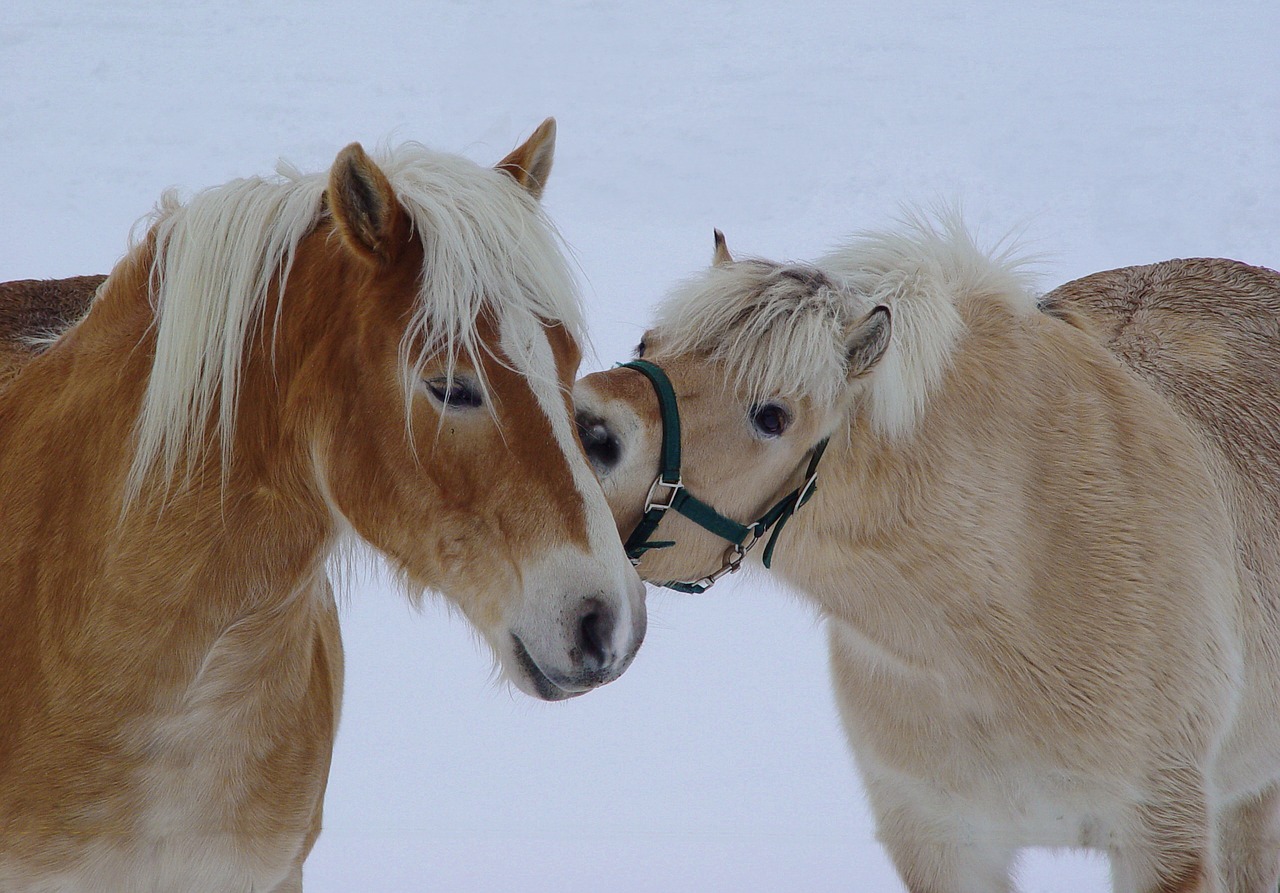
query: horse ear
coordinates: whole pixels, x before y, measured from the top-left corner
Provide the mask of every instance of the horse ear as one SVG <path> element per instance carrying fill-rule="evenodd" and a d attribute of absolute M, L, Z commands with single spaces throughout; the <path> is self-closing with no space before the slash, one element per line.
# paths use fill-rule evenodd
<path fill-rule="evenodd" d="M 889 346 L 892 327 L 890 309 L 884 305 L 878 305 L 853 327 L 846 340 L 847 376 L 851 381 L 866 374 L 878 363 Z"/>
<path fill-rule="evenodd" d="M 728 250 L 724 234 L 718 229 L 714 229 L 714 244 L 713 265 L 718 266 L 723 266 L 733 263 L 733 258 Z"/>
<path fill-rule="evenodd" d="M 330 172 L 328 187 L 328 203 L 339 230 L 347 243 L 358 255 L 374 264 L 390 263 L 395 260 L 404 241 L 401 235 L 404 213 L 386 176 L 368 156 L 359 143 L 352 143 L 339 153 Z"/>
<path fill-rule="evenodd" d="M 526 141 L 495 166 L 497 170 L 507 173 L 536 200 L 540 200 L 552 167 L 555 146 L 556 128 L 555 119 L 548 117 Z"/>

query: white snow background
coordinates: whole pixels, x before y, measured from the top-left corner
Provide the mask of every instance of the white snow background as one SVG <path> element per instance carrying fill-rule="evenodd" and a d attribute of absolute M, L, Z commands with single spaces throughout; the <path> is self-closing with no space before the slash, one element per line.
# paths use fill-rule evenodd
<path fill-rule="evenodd" d="M 575 253 L 597 349 L 583 372 L 627 358 L 659 295 L 710 261 L 713 225 L 723 228 L 735 253 L 810 259 L 852 231 L 886 226 L 901 203 L 959 199 L 987 242 L 1014 230 L 1044 258 L 1044 288 L 1093 271 L 1180 256 L 1225 256 L 1280 267 L 1280 4 L 1257 2 L 892 3 L 749 0 L 406 2 L 123 0 L 5 0 L 0 14 L 0 279 L 107 272 L 124 251 L 130 227 L 170 184 L 191 191 L 272 169 L 278 157 L 321 170 L 348 141 L 416 140 L 493 164 L 550 114 L 561 128 L 546 206 Z M 491 662 L 462 622 L 437 603 L 417 614 L 379 577 L 355 585 L 342 616 L 348 663 L 345 708 L 327 797 L 325 831 L 305 870 L 308 891 L 901 891 L 875 836 L 829 697 L 822 626 L 807 606 L 773 587 L 759 570 L 698 597 L 651 591 L 649 636 L 632 669 L 618 682 L 569 704 L 545 705 L 491 684 Z M 1106 890 L 1106 863 L 1088 855 L 1030 852 L 1019 873 L 1024 891 Z"/>

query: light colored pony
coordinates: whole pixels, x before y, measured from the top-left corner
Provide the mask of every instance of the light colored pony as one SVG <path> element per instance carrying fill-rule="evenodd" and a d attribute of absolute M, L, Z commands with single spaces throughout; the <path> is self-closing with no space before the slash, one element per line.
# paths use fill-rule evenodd
<path fill-rule="evenodd" d="M 115 268 L 82 320 L 19 368 L 0 394 L 0 884 L 4 891 L 281 891 L 301 889 L 302 864 L 317 835 L 340 704 L 343 654 L 326 561 L 354 535 L 387 556 L 413 590 L 438 589 L 475 625 L 516 687 L 545 699 L 569 698 L 616 678 L 629 663 L 645 631 L 643 588 L 619 546 L 607 507 L 574 434 L 569 391 L 578 363 L 579 307 L 571 277 L 537 202 L 551 165 L 555 127 L 550 120 L 493 170 L 409 143 L 373 162 L 356 143 L 341 152 L 329 173 L 240 180 L 196 195 L 186 206 L 166 197 L 146 236 Z"/>
<path fill-rule="evenodd" d="M 721 244 L 713 268 L 673 293 L 639 349 L 672 380 L 684 429 L 683 483 L 690 493 L 745 524 L 798 483 L 817 444 L 830 437 L 814 495 L 780 536 L 772 566 L 826 617 L 836 698 L 885 846 L 911 893 L 1007 892 L 1017 850 L 1037 845 L 1099 848 L 1110 854 L 1115 888 L 1126 893 L 1275 892 L 1280 866 L 1280 373 L 1280 275 L 1226 262 L 1187 262 L 1091 277 L 1054 292 L 1041 312 L 1014 257 L 984 255 L 958 221 L 916 218 L 895 233 L 865 236 L 812 265 L 733 260 Z M 623 536 L 637 523 L 657 467 L 661 424 L 653 387 L 636 370 L 621 368 L 583 378 L 575 391 L 580 425 Z M 660 542 L 639 561 L 641 576 L 654 581 L 698 579 L 723 566 L 726 543 L 669 511 L 654 535 Z"/>

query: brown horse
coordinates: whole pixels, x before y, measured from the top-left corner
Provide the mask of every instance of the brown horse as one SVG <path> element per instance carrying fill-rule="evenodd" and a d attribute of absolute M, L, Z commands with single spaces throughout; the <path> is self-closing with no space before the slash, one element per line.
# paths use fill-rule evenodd
<path fill-rule="evenodd" d="M 866 237 L 812 265 L 733 260 L 721 244 L 711 270 L 671 296 L 639 350 L 660 372 L 622 368 L 586 377 L 576 389 L 580 429 L 624 536 L 646 516 L 656 520 L 628 543 L 645 579 L 706 582 L 736 565 L 758 536 L 795 515 L 773 545 L 772 567 L 816 605 L 827 620 L 835 695 L 885 845 L 912 893 L 1007 892 L 1017 850 L 1037 845 L 1099 847 L 1111 856 L 1115 888 L 1126 893 L 1274 892 L 1280 870 L 1280 425 L 1280 275 L 1225 262 L 1186 262 L 1090 277 L 1049 295 L 1042 313 L 1013 259 L 981 253 L 959 223 L 914 220 L 900 232 Z M 678 408 L 683 444 L 679 476 L 663 456 L 664 417 L 654 390 Z M 813 494 L 806 484 L 827 441 Z"/>
<path fill-rule="evenodd" d="M 629 663 L 645 632 L 643 588 L 622 552 L 604 498 L 575 437 L 569 392 L 579 360 L 580 309 L 570 273 L 537 203 L 551 165 L 555 127 L 550 120 L 493 170 L 407 143 L 375 162 L 353 143 L 324 174 L 241 180 L 198 194 L 185 206 L 166 196 L 148 232 L 102 284 L 83 318 L 37 350 L 18 349 L 15 373 L 0 393 L 0 890 L 126 890 L 297 891 L 316 834 L 339 710 L 342 653 L 327 560 L 353 538 L 369 543 L 399 569 L 412 595 L 438 589 L 473 622 L 516 687 L 545 699 L 569 698 L 616 678 Z M 38 313 L 9 324 L 10 329 L 47 328 Z M 64 308 L 45 307 L 51 318 L 77 316 L 70 291 Z"/>

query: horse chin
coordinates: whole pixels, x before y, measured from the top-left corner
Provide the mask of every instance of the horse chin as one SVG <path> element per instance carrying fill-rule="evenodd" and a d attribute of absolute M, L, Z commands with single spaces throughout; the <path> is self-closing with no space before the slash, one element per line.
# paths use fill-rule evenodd
<path fill-rule="evenodd" d="M 591 690 L 593 686 L 577 687 L 565 687 L 553 680 L 536 662 L 521 639 L 512 633 L 512 659 L 516 669 L 515 673 L 508 669 L 507 676 L 516 687 L 525 693 L 545 701 L 561 701 L 580 696 Z"/>

